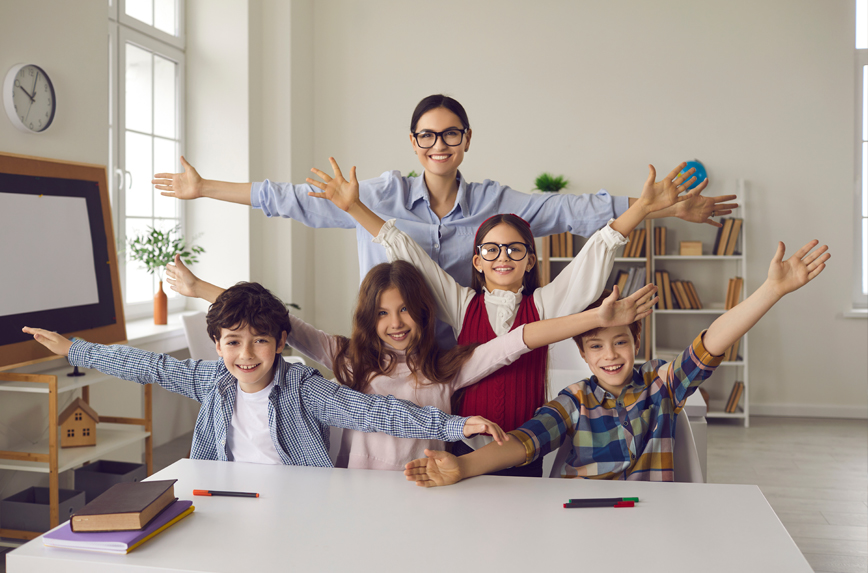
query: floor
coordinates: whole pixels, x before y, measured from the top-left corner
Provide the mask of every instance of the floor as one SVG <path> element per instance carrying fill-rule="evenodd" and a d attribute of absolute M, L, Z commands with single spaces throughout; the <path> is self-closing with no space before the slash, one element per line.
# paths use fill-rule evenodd
<path fill-rule="evenodd" d="M 713 483 L 757 484 L 816 573 L 865 573 L 868 569 L 868 420 L 802 419 L 752 416 L 750 429 L 729 421 L 711 420 L 708 426 L 708 480 Z M 188 455 L 192 435 L 187 435 L 154 449 L 155 472 Z M 0 547 L 0 573 L 5 573 L 5 560 Z"/>

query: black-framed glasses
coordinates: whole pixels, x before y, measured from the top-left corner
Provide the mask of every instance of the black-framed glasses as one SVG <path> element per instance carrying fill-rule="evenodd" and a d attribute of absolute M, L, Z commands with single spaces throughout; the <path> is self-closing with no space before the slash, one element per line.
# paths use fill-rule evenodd
<path fill-rule="evenodd" d="M 461 144 L 467 129 L 459 130 L 461 129 L 452 128 L 441 132 L 427 131 L 415 132 L 413 135 L 419 148 L 427 149 L 433 147 L 436 143 L 438 136 L 448 146 L 454 147 Z"/>
<path fill-rule="evenodd" d="M 511 261 L 521 261 L 529 254 L 529 244 L 521 242 L 515 242 L 508 244 L 486 243 L 477 246 L 477 252 L 485 261 L 494 261 L 501 255 L 501 249 L 505 247 L 507 256 Z"/>

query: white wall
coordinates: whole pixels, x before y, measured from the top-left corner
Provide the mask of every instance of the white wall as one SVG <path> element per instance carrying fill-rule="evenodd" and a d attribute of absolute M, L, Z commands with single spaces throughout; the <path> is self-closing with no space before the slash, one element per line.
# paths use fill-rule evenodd
<path fill-rule="evenodd" d="M 751 342 L 752 412 L 768 412 L 866 415 L 865 321 L 841 318 L 849 302 L 852 251 L 853 133 L 853 3 L 849 0 L 797 0 L 673 2 L 509 1 L 495 3 L 446 0 L 437 4 L 385 1 L 332 0 L 292 14 L 290 32 L 299 30 L 298 17 L 316 34 L 308 57 L 312 63 L 312 134 L 300 138 L 294 128 L 296 85 L 306 80 L 311 65 L 298 66 L 301 47 L 291 43 L 290 120 L 274 114 L 267 121 L 292 131 L 291 149 L 293 161 L 307 140 L 311 166 L 326 167 L 329 154 L 343 165 L 357 165 L 360 178 L 374 177 L 389 169 L 419 169 L 407 139 L 409 117 L 418 99 L 440 91 L 456 97 L 467 109 L 475 133 L 462 172 L 468 180 L 495 179 L 527 191 L 542 170 L 566 175 L 572 192 L 593 192 L 602 186 L 617 195 L 637 195 L 646 176 L 648 162 L 665 172 L 682 160 L 697 157 L 707 164 L 713 183 L 706 194 L 732 193 L 737 178 L 746 178 L 749 188 L 749 291 L 759 286 L 778 239 L 785 241 L 791 251 L 816 236 L 830 245 L 834 259 L 817 283 L 789 297 L 756 327 Z M 280 269 L 283 282 L 312 270 L 315 288 L 312 322 L 327 331 L 347 334 L 358 281 L 358 267 L 352 231 L 316 230 L 309 242 L 260 243 L 263 252 L 278 258 L 289 243 L 292 258 L 313 253 L 313 265 Z M 291 164 L 291 173 L 277 157 L 262 165 L 264 176 L 302 181 L 308 165 Z M 285 51 L 287 38 L 275 38 L 263 50 Z M 284 77 L 271 82 L 285 88 Z"/>

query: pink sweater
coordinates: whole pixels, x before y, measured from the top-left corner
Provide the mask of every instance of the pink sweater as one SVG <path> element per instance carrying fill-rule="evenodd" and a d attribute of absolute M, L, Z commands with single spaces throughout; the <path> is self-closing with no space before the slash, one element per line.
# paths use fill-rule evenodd
<path fill-rule="evenodd" d="M 390 395 L 424 406 L 434 406 L 449 414 L 451 395 L 457 390 L 476 383 L 501 367 L 511 363 L 529 351 L 523 341 L 523 327 L 519 327 L 506 335 L 498 337 L 478 347 L 453 379 L 447 384 L 424 383 L 417 385 L 410 375 L 402 353 L 397 351 L 400 361 L 390 376 L 376 376 L 364 392 L 369 394 Z M 396 438 L 385 434 L 343 430 L 341 447 L 335 466 L 359 469 L 373 469 L 403 471 L 405 463 L 424 456 L 424 448 L 444 450 L 444 443 L 436 440 L 420 440 Z M 337 337 L 325 333 L 291 315 L 292 330 L 286 342 L 308 357 L 334 371 L 334 358 L 337 351 Z"/>

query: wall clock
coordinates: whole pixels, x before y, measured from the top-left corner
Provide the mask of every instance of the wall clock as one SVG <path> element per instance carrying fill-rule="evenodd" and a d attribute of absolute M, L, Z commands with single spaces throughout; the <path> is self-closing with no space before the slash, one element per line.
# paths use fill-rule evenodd
<path fill-rule="evenodd" d="M 12 124 L 21 131 L 28 133 L 39 133 L 45 131 L 52 123 L 55 116 L 56 104 L 54 87 L 48 75 L 38 66 L 31 64 L 16 64 L 7 72 L 3 86 L 3 97 L 5 110 Z"/>

